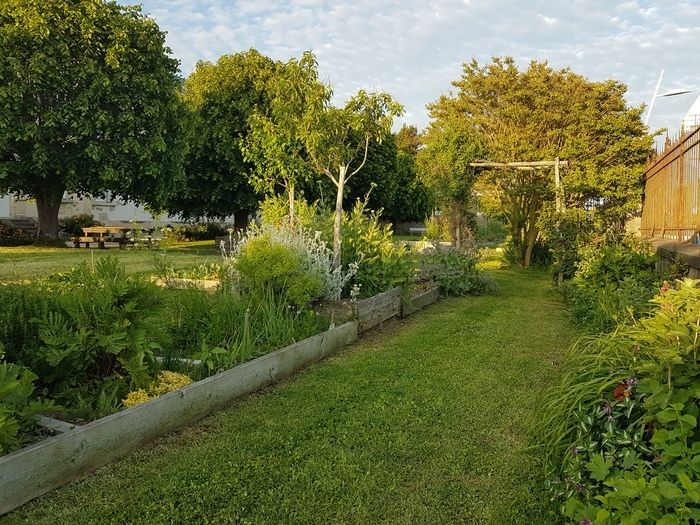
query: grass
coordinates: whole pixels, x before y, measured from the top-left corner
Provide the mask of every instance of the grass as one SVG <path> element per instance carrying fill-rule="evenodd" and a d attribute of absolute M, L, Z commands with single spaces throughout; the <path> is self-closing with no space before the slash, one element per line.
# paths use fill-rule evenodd
<path fill-rule="evenodd" d="M 0 247 L 0 282 L 18 281 L 47 275 L 53 273 L 67 270 L 83 261 L 88 261 L 109 255 L 117 257 L 129 273 L 151 271 L 153 256 L 159 252 L 145 249 L 124 249 L 112 248 L 101 250 L 97 249 L 55 248 L 28 246 L 21 247 Z M 220 261 L 219 250 L 213 246 L 213 240 L 172 245 L 167 248 L 167 252 L 176 269 L 209 261 Z"/>
<path fill-rule="evenodd" d="M 118 461 L 11 514 L 2 523 L 52 524 L 57 523 L 105 524 L 109 523 L 372 524 L 473 524 L 548 523 L 553 520 L 538 485 L 536 460 L 526 448 L 534 409 L 545 387 L 556 379 L 558 358 L 575 336 L 567 314 L 544 273 L 496 270 L 492 272 L 502 291 L 500 295 L 447 300 L 371 334 L 342 353 L 277 386 L 243 400 L 193 426 L 163 438 Z M 495 259 L 487 261 L 490 267 L 498 266 Z"/>

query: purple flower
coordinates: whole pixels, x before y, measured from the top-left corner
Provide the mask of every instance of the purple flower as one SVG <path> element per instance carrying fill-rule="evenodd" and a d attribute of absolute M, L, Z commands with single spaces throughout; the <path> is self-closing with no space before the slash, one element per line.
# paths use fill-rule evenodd
<path fill-rule="evenodd" d="M 585 488 L 585 486 L 584 485 L 580 483 L 576 483 L 574 486 L 576 492 L 584 492 Z"/>
<path fill-rule="evenodd" d="M 592 521 L 590 519 L 586 518 L 582 518 L 579 523 L 579 525 L 593 525 Z"/>
<path fill-rule="evenodd" d="M 612 407 L 610 404 L 606 402 L 603 406 L 602 409 L 604 413 L 604 414 L 609 415 L 612 413 Z"/>
<path fill-rule="evenodd" d="M 579 452 L 578 448 L 575 445 L 573 448 L 572 446 L 571 452 L 573 456 L 577 456 Z"/>
<path fill-rule="evenodd" d="M 629 387 L 630 388 L 636 386 L 638 383 L 639 382 L 637 378 L 631 377 L 633 378 L 628 378 L 628 379 L 624 381 L 625 385 Z"/>

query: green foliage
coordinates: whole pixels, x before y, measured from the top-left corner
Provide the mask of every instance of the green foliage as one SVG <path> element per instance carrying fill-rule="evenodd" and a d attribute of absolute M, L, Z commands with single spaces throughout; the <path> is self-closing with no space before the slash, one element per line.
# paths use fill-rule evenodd
<path fill-rule="evenodd" d="M 473 229 L 473 210 L 476 204 L 473 189 L 478 171 L 468 165 L 484 156 L 485 152 L 481 141 L 472 129 L 468 128 L 464 120 L 456 118 L 433 121 L 425 137 L 425 147 L 418 155 L 418 166 L 422 181 L 430 190 L 441 210 L 443 218 L 449 225 L 450 235 L 459 249 L 463 238 L 469 237 L 469 231 Z"/>
<path fill-rule="evenodd" d="M 0 456 L 17 448 L 22 444 L 24 435 L 34 427 L 36 423 L 35 417 L 39 412 L 53 408 L 52 403 L 32 399 L 35 388 L 34 383 L 38 377 L 28 369 L 3 360 L 3 353 L 2 346 L 0 343 Z"/>
<path fill-rule="evenodd" d="M 293 305 L 302 307 L 321 295 L 323 284 L 321 276 L 305 271 L 303 257 L 283 244 L 273 242 L 269 234 L 263 233 L 262 235 L 249 239 L 243 246 L 234 264 L 241 277 L 241 282 L 245 289 L 258 292 L 269 288 L 277 295 L 284 296 Z"/>
<path fill-rule="evenodd" d="M 476 235 L 477 240 L 483 242 L 499 242 L 504 240 L 508 233 L 506 226 L 502 221 L 494 218 L 487 217 L 485 222 L 482 224 L 477 224 Z"/>
<path fill-rule="evenodd" d="M 566 295 L 574 316 L 579 322 L 589 327 L 591 331 L 599 331 L 609 329 L 620 323 L 646 312 L 650 309 L 648 301 L 659 288 L 660 278 L 655 269 L 656 259 L 647 243 L 631 237 L 627 237 L 618 242 L 609 242 L 604 239 L 600 243 L 589 246 L 581 251 L 581 257 L 576 274 L 567 289 Z"/>
<path fill-rule="evenodd" d="M 95 220 L 93 216 L 89 214 L 80 214 L 59 220 L 59 230 L 74 236 L 82 236 L 83 234 L 82 227 L 101 226 L 100 222 Z"/>
<path fill-rule="evenodd" d="M 130 387 L 138 387 L 148 381 L 155 364 L 154 351 L 160 348 L 165 339 L 157 321 L 163 306 L 160 290 L 153 284 L 140 277 L 127 275 L 116 259 L 109 257 L 98 260 L 94 266 L 83 264 L 47 283 L 42 292 L 54 296 L 46 311 L 36 324 L 40 343 L 34 354 L 25 358 L 55 399 L 66 400 L 67 405 L 79 398 L 98 399 L 100 395 L 105 395 L 106 381 L 126 378 L 125 382 L 119 381 L 113 396 L 118 401 Z"/>
<path fill-rule="evenodd" d="M 169 300 L 167 328 L 173 342 L 164 350 L 165 366 L 177 365 L 172 357 L 190 357 L 203 361 L 196 375 L 205 376 L 225 369 L 267 352 L 277 349 L 320 332 L 327 328 L 326 321 L 310 310 L 290 308 L 287 297 L 276 295 L 268 288 L 251 295 L 239 295 L 223 289 L 209 295 L 197 290 L 174 290 Z"/>
<path fill-rule="evenodd" d="M 244 159 L 244 151 L 242 143 L 251 131 L 248 121 L 255 111 L 266 116 L 270 110 L 271 95 L 270 81 L 280 74 L 281 64 L 252 49 L 241 53 L 221 56 L 216 63 L 200 61 L 185 82 L 183 99 L 192 119 L 192 129 L 191 147 L 185 162 L 185 183 L 170 195 L 167 208 L 169 212 L 182 214 L 185 218 L 199 218 L 203 217 L 224 218 L 235 213 L 254 213 L 258 202 L 260 189 L 247 177 L 253 166 Z"/>
<path fill-rule="evenodd" d="M 538 220 L 541 238 L 547 245 L 552 254 L 554 261 L 554 274 L 561 272 L 563 277 L 567 279 L 573 277 L 580 259 L 580 252 L 590 240 L 593 229 L 592 221 L 584 210 L 576 208 L 570 208 L 561 212 L 556 212 L 554 206 L 548 203 L 544 205 Z"/>
<path fill-rule="evenodd" d="M 169 56 L 164 34 L 152 19 L 141 14 L 139 7 L 95 0 L 7 0 L 0 3 L 0 75 L 2 82 L 0 110 L 0 193 L 33 196 L 37 202 L 41 233 L 56 238 L 58 208 L 64 192 L 99 195 L 111 190 L 113 195 L 158 208 L 179 179 L 184 152 L 184 114 L 179 99 L 178 62 Z"/>
<path fill-rule="evenodd" d="M 494 291 L 495 287 L 492 281 L 477 267 L 479 260 L 479 249 L 472 247 L 464 247 L 460 250 L 443 250 L 437 249 L 421 256 L 421 268 L 424 274 L 428 276 L 431 281 L 440 285 L 441 294 L 447 297 L 457 297 L 469 295 L 478 295 Z"/>
<path fill-rule="evenodd" d="M 533 245 L 529 266 L 542 269 L 550 268 L 553 263 L 553 259 L 552 252 L 548 244 L 538 239 Z M 517 247 L 515 242 L 511 238 L 506 241 L 504 246 L 503 263 L 507 266 L 513 268 L 523 267 L 523 262 L 520 251 Z"/>
<path fill-rule="evenodd" d="M 380 222 L 380 215 L 376 212 L 365 213 L 365 203 L 357 201 L 352 211 L 344 213 L 343 222 L 344 237 L 343 242 L 343 261 L 358 264 L 357 271 L 348 286 L 359 288 L 359 297 L 368 297 L 385 291 L 396 286 L 404 286 L 415 273 L 415 261 L 406 248 L 393 243 L 393 232 L 391 226 Z"/>
<path fill-rule="evenodd" d="M 594 213 L 601 222 L 620 230 L 629 214 L 637 210 L 641 202 L 642 182 L 639 175 L 651 149 L 652 139 L 641 119 L 643 107 L 629 107 L 625 97 L 626 85 L 614 80 L 594 82 L 568 69 L 555 70 L 545 62 L 531 61 L 525 69 L 519 69 L 512 57 L 503 57 L 482 65 L 475 60 L 465 64 L 461 78 L 454 82 L 455 94 L 442 97 L 429 107 L 433 121 L 431 126 L 450 126 L 466 140 L 477 130 L 488 160 L 502 162 L 565 159 L 570 164 L 561 172 L 567 207 L 581 208 L 595 202 Z M 528 171 L 509 169 L 487 170 L 477 183 L 482 207 L 503 216 L 508 221 L 515 251 L 524 266 L 528 266 L 527 251 L 538 237 L 537 219 L 543 205 L 555 198 L 553 168 Z"/>
<path fill-rule="evenodd" d="M 287 198 L 281 195 L 267 197 L 260 205 L 260 215 L 263 224 L 279 226 L 290 222 L 289 213 L 289 203 Z M 314 228 L 318 220 L 318 208 L 316 203 L 309 203 L 303 199 L 296 199 L 295 204 L 295 222 L 304 229 L 311 230 Z"/>
<path fill-rule="evenodd" d="M 341 267 L 341 250 L 342 208 L 345 186 L 365 165 L 370 143 L 379 143 L 390 131 L 393 118 L 402 114 L 404 108 L 387 93 L 368 93 L 362 90 L 348 100 L 343 108 L 331 106 L 331 87 L 319 81 L 318 66 L 314 54 L 306 51 L 300 60 L 292 59 L 285 65 L 283 74 L 276 77 L 272 85 L 273 95 L 270 114 L 255 112 L 250 120 L 251 129 L 244 145 L 246 156 L 256 167 L 257 177 L 271 189 L 276 184 L 282 184 L 293 198 L 295 184 L 310 173 L 329 178 L 336 188 L 336 205 L 333 243 L 334 267 Z"/>
<path fill-rule="evenodd" d="M 164 239 L 167 241 L 182 242 L 186 242 L 206 240 L 213 240 L 217 237 L 226 236 L 228 231 L 224 224 L 218 222 L 208 221 L 207 222 L 172 226 L 169 226 L 164 229 Z"/>
<path fill-rule="evenodd" d="M 566 359 L 567 372 L 561 385 L 550 393 L 538 428 L 549 475 L 559 480 L 553 484 L 556 496 L 562 499 L 562 513 L 575 522 L 585 520 L 606 525 L 625 523 L 653 524 L 658 523 L 694 524 L 700 517 L 700 444 L 697 433 L 698 401 L 700 397 L 700 374 L 698 367 L 700 324 L 698 281 L 678 281 L 676 289 L 666 287 L 653 299 L 656 309 L 647 317 L 591 339 L 587 344 L 573 350 Z"/>

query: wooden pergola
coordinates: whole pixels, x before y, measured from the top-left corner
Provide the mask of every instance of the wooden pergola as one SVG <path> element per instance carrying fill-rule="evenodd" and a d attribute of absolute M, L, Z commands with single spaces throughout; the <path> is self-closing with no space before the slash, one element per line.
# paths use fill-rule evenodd
<path fill-rule="evenodd" d="M 522 171 L 533 171 L 539 169 L 554 167 L 555 177 L 556 207 L 556 211 L 559 212 L 565 208 L 563 196 L 563 190 L 561 182 L 560 167 L 568 167 L 568 161 L 559 159 L 557 156 L 554 160 L 530 161 L 503 162 L 481 161 L 474 162 L 467 164 L 471 167 L 486 169 L 499 169 L 510 168 Z"/>

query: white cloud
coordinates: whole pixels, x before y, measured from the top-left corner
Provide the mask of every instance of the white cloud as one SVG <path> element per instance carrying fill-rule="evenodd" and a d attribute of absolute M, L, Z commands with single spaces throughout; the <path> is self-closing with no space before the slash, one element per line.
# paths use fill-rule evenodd
<path fill-rule="evenodd" d="M 322 76 L 332 82 L 339 103 L 360 88 L 389 90 L 406 108 L 405 120 L 424 126 L 428 121 L 425 104 L 437 99 L 461 73 L 461 64 L 474 58 L 484 62 L 493 56 L 512 55 L 523 65 L 532 59 L 547 60 L 555 67 L 569 67 L 596 80 L 615 78 L 629 84 L 629 101 L 634 104 L 648 102 L 661 69 L 666 68 L 664 89 L 679 87 L 699 88 L 700 54 L 695 53 L 700 41 L 700 28 L 691 24 L 700 18 L 700 3 L 685 0 L 671 5 L 657 0 L 614 2 L 603 0 L 574 0 L 565 3 L 552 0 L 536 0 L 526 3 L 514 0 L 357 0 L 352 2 L 327 0 L 143 0 L 145 11 L 151 13 L 168 35 L 168 43 L 182 63 L 183 74 L 189 74 L 198 60 L 216 60 L 221 54 L 238 52 L 253 47 L 274 58 L 285 60 L 310 48 L 318 54 Z M 657 100 L 651 123 L 652 127 L 677 125 L 693 97 Z"/>

